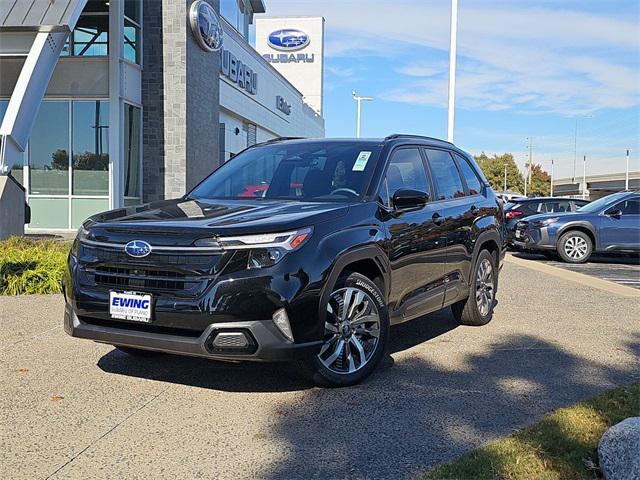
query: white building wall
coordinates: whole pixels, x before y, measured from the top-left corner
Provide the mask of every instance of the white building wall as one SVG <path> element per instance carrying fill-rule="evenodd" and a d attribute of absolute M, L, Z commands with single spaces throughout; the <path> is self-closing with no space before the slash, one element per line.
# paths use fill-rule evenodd
<path fill-rule="evenodd" d="M 220 122 L 225 124 L 225 144 L 224 148 L 226 160 L 230 153 L 236 153 L 246 147 L 247 136 L 243 128 L 247 122 L 257 126 L 257 143 L 276 137 L 324 137 L 324 119 L 308 105 L 304 102 L 302 93 L 278 72 L 229 25 L 225 22 L 223 50 L 229 51 L 248 68 L 257 75 L 257 89 L 252 93 L 220 72 Z M 282 97 L 291 107 L 288 115 L 276 107 L 278 97 Z M 240 130 L 239 134 L 234 133 L 236 128 Z"/>

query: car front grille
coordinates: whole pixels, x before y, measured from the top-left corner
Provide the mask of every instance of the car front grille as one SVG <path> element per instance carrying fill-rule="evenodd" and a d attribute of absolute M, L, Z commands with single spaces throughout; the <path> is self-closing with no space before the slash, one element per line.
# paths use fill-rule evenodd
<path fill-rule="evenodd" d="M 209 282 L 217 275 L 223 254 L 219 253 L 205 254 L 200 253 L 186 254 L 169 254 L 152 252 L 149 256 L 141 258 L 131 258 L 125 252 L 112 248 L 90 246 L 81 244 L 79 248 L 79 256 L 80 266 L 86 274 L 87 280 L 97 287 L 108 289 L 123 289 L 154 293 L 163 292 L 186 297 L 195 296 L 202 292 Z"/>

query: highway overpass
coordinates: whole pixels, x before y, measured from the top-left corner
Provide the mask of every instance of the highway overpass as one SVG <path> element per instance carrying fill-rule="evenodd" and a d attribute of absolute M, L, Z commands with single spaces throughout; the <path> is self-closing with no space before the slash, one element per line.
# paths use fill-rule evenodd
<path fill-rule="evenodd" d="M 605 196 L 611 193 L 625 190 L 625 172 L 600 175 L 591 175 L 586 177 L 586 196 L 592 200 Z M 584 191 L 582 183 L 582 177 L 577 177 L 574 179 L 570 178 L 556 179 L 553 182 L 553 194 L 559 196 L 582 196 Z M 640 171 L 629 172 L 629 190 L 640 190 Z"/>

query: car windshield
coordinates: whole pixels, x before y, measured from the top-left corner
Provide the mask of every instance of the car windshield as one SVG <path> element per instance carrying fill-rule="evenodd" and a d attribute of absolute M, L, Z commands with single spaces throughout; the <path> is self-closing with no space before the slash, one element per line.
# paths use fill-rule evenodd
<path fill-rule="evenodd" d="M 189 194 L 189 198 L 222 199 L 282 199 L 308 201 L 352 201 L 361 198 L 372 174 L 380 153 L 381 145 L 369 142 L 337 141 L 333 142 L 313 141 L 269 144 L 248 149 L 238 155 L 215 171 Z"/>
<path fill-rule="evenodd" d="M 506 211 L 513 209 L 517 204 L 518 203 L 513 202 L 509 202 L 504 205 L 503 210 Z"/>
<path fill-rule="evenodd" d="M 601 198 L 579 208 L 577 211 L 585 213 L 595 213 L 605 209 L 614 204 L 618 202 L 625 197 L 625 193 L 619 193 L 615 194 L 612 194 Z"/>

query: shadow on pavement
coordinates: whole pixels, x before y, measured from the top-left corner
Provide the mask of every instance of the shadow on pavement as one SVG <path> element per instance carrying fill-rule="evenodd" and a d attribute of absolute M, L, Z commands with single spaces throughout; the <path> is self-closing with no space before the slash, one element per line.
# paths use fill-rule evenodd
<path fill-rule="evenodd" d="M 310 389 L 314 386 L 299 375 L 294 366 L 284 363 L 270 363 L 248 362 L 236 363 L 220 362 L 199 358 L 165 354 L 149 357 L 134 357 L 114 349 L 98 360 L 98 367 L 106 372 L 211 389 L 234 392 L 281 392 Z M 457 324 L 448 310 L 441 312 L 407 323 L 393 327 L 389 350 L 391 354 L 402 351 L 439 336 L 455 328 Z M 392 357 L 388 356 L 383 360 L 382 369 L 389 368 L 393 363 Z"/>
<path fill-rule="evenodd" d="M 391 368 L 380 371 L 363 384 L 352 388 L 335 390 L 312 389 L 305 393 L 302 400 L 298 399 L 273 432 L 273 437 L 288 443 L 289 455 L 260 477 L 272 479 L 351 478 L 357 479 L 414 478 L 437 464 L 455 458 L 468 450 L 534 422 L 550 411 L 593 396 L 608 388 L 629 383 L 640 378 L 638 369 L 612 368 L 576 357 L 558 346 L 533 336 L 512 336 L 495 343 L 486 352 L 467 356 L 463 364 L 449 365 L 444 359 L 436 364 L 417 357 L 406 357 Z M 636 337 L 626 347 L 637 359 L 640 354 L 640 337 Z"/>
<path fill-rule="evenodd" d="M 640 379 L 640 335 L 631 339 L 624 349 L 635 358 L 635 368 L 616 368 L 575 356 L 558 345 L 532 335 L 512 335 L 495 342 L 483 351 L 450 361 L 451 356 L 430 356 L 431 360 L 409 354 L 394 362 L 390 355 L 379 370 L 362 384 L 346 389 L 319 389 L 295 376 L 289 366 L 281 364 L 227 364 L 201 359 L 163 355 L 153 358 L 136 359 L 114 350 L 101 358 L 97 365 L 106 372 L 211 389 L 236 392 L 273 392 L 304 391 L 291 400 L 291 406 L 275 425 L 272 436 L 287 445 L 288 455 L 260 474 L 261 478 L 279 479 L 348 478 L 361 479 L 412 478 L 479 445 L 534 422 L 550 411 L 593 396 L 606 389 Z M 449 309 L 439 313 L 395 327 L 390 352 L 400 352 L 425 341 L 435 340 L 433 348 L 436 354 L 440 336 L 456 327 Z"/>

